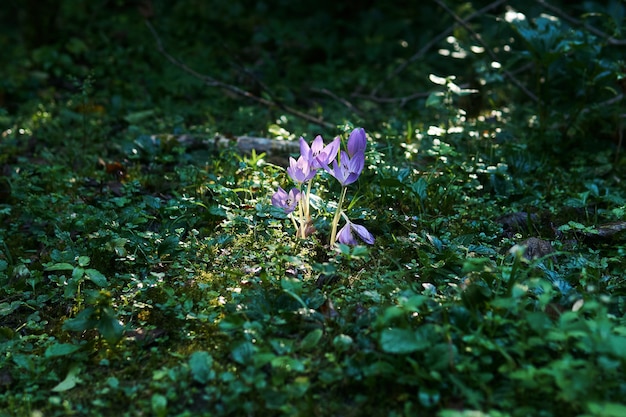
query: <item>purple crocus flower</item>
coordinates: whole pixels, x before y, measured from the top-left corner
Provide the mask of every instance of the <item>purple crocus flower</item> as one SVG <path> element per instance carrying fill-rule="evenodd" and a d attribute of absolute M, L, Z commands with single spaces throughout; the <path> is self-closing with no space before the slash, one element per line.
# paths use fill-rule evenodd
<path fill-rule="evenodd" d="M 364 167 L 365 157 L 364 153 L 360 152 L 355 155 L 351 158 L 349 156 L 345 151 L 341 151 L 340 156 L 340 163 L 333 159 L 333 169 L 328 171 L 344 186 L 349 185 L 357 180 Z"/>
<path fill-rule="evenodd" d="M 367 145 L 367 140 L 364 128 L 355 128 L 350 134 L 348 139 L 347 148 L 349 157 L 353 157 L 359 153 L 364 153 Z"/>
<path fill-rule="evenodd" d="M 347 221 L 337 234 L 336 240 L 337 240 L 341 243 L 349 245 L 354 245 L 359 244 L 352 233 L 353 231 L 366 243 L 370 245 L 374 243 L 374 236 L 363 226 L 355 224 L 349 221 Z"/>
<path fill-rule="evenodd" d="M 292 188 L 288 194 L 284 189 L 279 186 L 277 191 L 273 194 L 271 200 L 273 205 L 276 207 L 282 208 L 286 214 L 292 213 L 296 208 L 299 201 L 300 201 L 301 195 L 300 191 L 296 188 Z"/>
<path fill-rule="evenodd" d="M 300 141 L 300 145 L 301 155 L 310 161 L 311 169 L 318 169 L 328 165 L 336 158 L 340 145 L 340 137 L 335 138 L 332 142 L 325 146 L 324 147 L 323 139 L 319 134 L 313 141 L 310 147 L 306 141 L 301 136 Z"/>
<path fill-rule="evenodd" d="M 288 175 L 297 183 L 301 184 L 306 182 L 312 178 L 316 173 L 316 169 L 312 168 L 309 159 L 305 155 L 301 155 L 296 161 L 293 157 L 290 157 L 290 166 L 287 170 Z"/>

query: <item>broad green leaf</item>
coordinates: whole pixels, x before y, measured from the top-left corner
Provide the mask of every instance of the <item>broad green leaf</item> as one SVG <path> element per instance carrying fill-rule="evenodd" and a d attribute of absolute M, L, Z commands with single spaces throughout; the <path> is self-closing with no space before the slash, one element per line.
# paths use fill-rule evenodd
<path fill-rule="evenodd" d="M 94 307 L 89 307 L 78 313 L 75 318 L 65 320 L 65 321 L 62 327 L 64 330 L 75 331 L 82 331 L 87 330 L 93 328 L 96 322 L 93 317 Z"/>
<path fill-rule="evenodd" d="M 207 383 L 209 380 L 214 378 L 214 373 L 212 369 L 213 360 L 212 356 L 208 353 L 204 351 L 198 351 L 193 353 L 190 357 L 189 364 L 191 371 L 192 376 L 195 381 L 203 384 Z"/>
<path fill-rule="evenodd" d="M 589 411 L 592 415 L 600 417 L 622 417 L 626 416 L 626 405 L 621 404 L 612 402 L 608 402 L 600 403 L 591 402 L 586 404 Z"/>
<path fill-rule="evenodd" d="M 419 312 L 422 305 L 430 299 L 423 295 L 417 294 L 412 296 L 405 300 L 401 300 L 401 305 L 403 309 L 414 312 Z"/>
<path fill-rule="evenodd" d="M 428 184 L 424 178 L 420 177 L 416 182 L 412 183 L 410 187 L 413 192 L 423 201 L 426 200 L 427 196 L 426 190 L 428 186 Z"/>
<path fill-rule="evenodd" d="M 78 259 L 78 265 L 83 268 L 89 265 L 90 261 L 90 258 L 87 256 L 80 256 Z"/>
<path fill-rule="evenodd" d="M 106 277 L 101 273 L 97 270 L 93 269 L 86 269 L 85 271 L 85 275 L 93 282 L 97 285 L 101 287 L 106 287 L 108 284 Z"/>
<path fill-rule="evenodd" d="M 429 95 L 425 104 L 426 107 L 438 107 L 442 105 L 444 98 L 444 93 L 440 92 L 434 92 Z"/>
<path fill-rule="evenodd" d="M 545 313 L 538 311 L 533 312 L 529 312 L 526 318 L 529 325 L 533 330 L 539 334 L 544 334 L 548 331 L 553 327 L 553 323 Z"/>
<path fill-rule="evenodd" d="M 30 355 L 23 354 L 17 353 L 19 354 L 14 354 L 12 359 L 14 363 L 24 370 L 32 372 L 35 370 L 35 366 L 33 361 L 33 357 Z"/>
<path fill-rule="evenodd" d="M 247 342 L 243 342 L 233 349 L 231 353 L 233 360 L 241 364 L 244 364 L 248 362 L 252 356 L 257 350 L 256 346 L 250 342 L 246 341 Z"/>
<path fill-rule="evenodd" d="M 82 382 L 78 376 L 79 372 L 80 374 L 80 369 L 77 364 L 72 364 L 65 379 L 58 384 L 54 387 L 52 389 L 53 392 L 62 392 L 70 390 L 76 386 L 76 384 Z"/>
<path fill-rule="evenodd" d="M 124 326 L 120 322 L 117 317 L 114 311 L 110 307 L 102 308 L 100 320 L 98 321 L 97 328 L 98 330 L 110 345 L 115 345 L 122 338 L 124 330 Z"/>
<path fill-rule="evenodd" d="M 618 335 L 609 335 L 607 344 L 610 348 L 612 350 L 613 354 L 622 359 L 626 359 L 626 337 Z"/>
<path fill-rule="evenodd" d="M 155 114 L 155 110 L 153 109 L 149 109 L 151 110 L 144 110 L 131 113 L 124 116 L 124 120 L 128 122 L 130 124 L 135 124 L 139 123 L 144 120 L 150 118 Z"/>
<path fill-rule="evenodd" d="M 399 317 L 404 317 L 406 314 L 406 310 L 398 306 L 391 306 L 386 308 L 382 317 L 379 317 L 380 324 L 383 326 L 390 324 L 394 320 Z"/>
<path fill-rule="evenodd" d="M 4 327 L 0 327 L 0 343 L 2 343 L 11 340 L 15 336 L 15 332 L 12 328 L 6 327 L 2 326 Z"/>
<path fill-rule="evenodd" d="M 76 283 L 80 282 L 82 279 L 84 275 L 85 271 L 82 267 L 75 267 L 72 272 L 72 280 Z"/>
<path fill-rule="evenodd" d="M 392 328 L 383 330 L 380 337 L 380 341 L 382 349 L 387 352 L 390 353 L 404 354 L 426 349 L 432 342 L 428 340 L 419 340 L 415 331 L 407 329 Z"/>
<path fill-rule="evenodd" d="M 71 264 L 67 263 L 56 263 L 45 268 L 45 271 L 72 271 L 75 267 Z"/>
<path fill-rule="evenodd" d="M 281 286 L 284 290 L 292 292 L 296 294 L 300 294 L 302 290 L 303 285 L 303 281 L 296 278 L 286 277 L 285 277 L 281 279 Z"/>
<path fill-rule="evenodd" d="M 279 355 L 290 354 L 293 350 L 294 341 L 290 339 L 284 338 L 273 338 L 269 340 L 269 342 L 273 349 L 275 353 Z"/>
<path fill-rule="evenodd" d="M 25 304 L 21 301 L 14 301 L 12 302 L 4 302 L 0 303 L 0 317 L 3 317 L 8 315 L 12 313 L 16 310 L 22 305 Z"/>
<path fill-rule="evenodd" d="M 323 335 L 322 329 L 315 329 L 310 332 L 301 340 L 300 345 L 300 349 L 306 351 L 312 349 L 317 346 Z"/>
<path fill-rule="evenodd" d="M 65 356 L 77 351 L 82 348 L 80 345 L 59 343 L 58 343 L 50 346 L 46 349 L 45 354 L 44 354 L 46 358 Z"/>
<path fill-rule="evenodd" d="M 272 367 L 281 369 L 286 371 L 290 371 L 303 372 L 305 368 L 303 363 L 298 360 L 288 356 L 276 356 L 271 362 Z"/>
<path fill-rule="evenodd" d="M 344 351 L 350 348 L 352 345 L 354 341 L 353 341 L 352 337 L 349 336 L 344 334 L 341 334 L 336 336 L 333 340 L 333 346 L 340 351 Z"/>
<path fill-rule="evenodd" d="M 271 362 L 276 356 L 274 353 L 270 352 L 261 352 L 255 354 L 253 360 L 254 358 L 254 365 L 256 368 L 260 368 Z"/>
<path fill-rule="evenodd" d="M 151 406 L 155 416 L 160 417 L 165 417 L 167 414 L 167 404 L 168 402 L 166 397 L 160 394 L 153 394 L 151 398 Z"/>

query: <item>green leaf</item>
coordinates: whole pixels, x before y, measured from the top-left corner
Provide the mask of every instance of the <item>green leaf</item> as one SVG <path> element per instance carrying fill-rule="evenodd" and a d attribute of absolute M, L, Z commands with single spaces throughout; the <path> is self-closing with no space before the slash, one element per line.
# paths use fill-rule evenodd
<path fill-rule="evenodd" d="M 256 346 L 250 342 L 246 341 L 243 342 L 233 349 L 231 353 L 233 360 L 241 364 L 247 363 L 257 350 Z"/>
<path fill-rule="evenodd" d="M 192 376 L 195 381 L 203 384 L 207 383 L 209 380 L 214 378 L 215 374 L 212 369 L 213 360 L 212 356 L 208 353 L 204 351 L 197 351 L 191 355 L 189 360 L 189 364 L 191 371 Z"/>
<path fill-rule="evenodd" d="M 84 267 L 88 266 L 90 262 L 90 258 L 87 256 L 80 256 L 78 259 L 78 264 L 80 267 Z"/>
<path fill-rule="evenodd" d="M 307 334 L 300 342 L 300 349 L 305 351 L 310 350 L 317 346 L 323 335 L 322 329 L 315 329 Z"/>
<path fill-rule="evenodd" d="M 155 416 L 159 417 L 163 417 L 167 415 L 167 404 L 168 402 L 166 397 L 160 394 L 153 394 L 151 398 L 151 406 Z"/>
<path fill-rule="evenodd" d="M 4 302 L 0 303 L 0 317 L 8 316 L 8 315 L 12 313 L 25 303 L 21 302 L 23 301 L 14 301 L 10 302 Z"/>
<path fill-rule="evenodd" d="M 426 107 L 434 107 L 436 108 L 442 105 L 444 97 L 444 94 L 440 92 L 434 92 L 429 95 L 425 104 Z"/>
<path fill-rule="evenodd" d="M 380 341 L 382 349 L 386 352 L 391 353 L 404 354 L 426 349 L 432 342 L 426 339 L 418 339 L 416 332 L 408 329 L 393 328 L 389 329 L 386 329 L 381 332 Z"/>
<path fill-rule="evenodd" d="M 72 272 L 72 280 L 76 283 L 82 281 L 85 271 L 82 267 L 75 267 Z"/>
<path fill-rule="evenodd" d="M 46 349 L 44 356 L 47 358 L 57 357 L 64 356 L 68 355 L 81 349 L 81 345 L 58 343 L 50 346 Z"/>
<path fill-rule="evenodd" d="M 106 277 L 101 273 L 97 270 L 93 269 L 86 269 L 85 271 L 85 275 L 93 282 L 100 287 L 106 287 L 108 284 Z"/>
<path fill-rule="evenodd" d="M 124 331 L 124 327 L 119 321 L 114 311 L 109 307 L 103 307 L 102 310 L 100 319 L 96 326 L 98 330 L 109 344 L 113 345 L 117 344 L 122 337 Z"/>
<path fill-rule="evenodd" d="M 16 365 L 24 370 L 31 372 L 34 372 L 35 369 L 35 365 L 33 361 L 33 356 L 24 354 L 19 354 L 19 353 L 13 355 L 13 361 Z"/>
<path fill-rule="evenodd" d="M 344 351 L 350 348 L 354 342 L 352 338 L 349 336 L 344 334 L 340 334 L 335 337 L 332 342 L 334 347 L 340 351 Z"/>
<path fill-rule="evenodd" d="M 74 268 L 74 266 L 68 263 L 56 263 L 45 268 L 45 271 L 72 271 Z"/>
<path fill-rule="evenodd" d="M 299 279 L 295 278 L 287 277 L 285 277 L 281 279 L 281 286 L 284 290 L 292 292 L 296 294 L 300 294 L 302 291 L 303 285 L 303 281 Z"/>
<path fill-rule="evenodd" d="M 128 122 L 130 124 L 135 124 L 140 123 L 140 122 L 152 117 L 155 113 L 155 110 L 150 109 L 152 110 L 147 110 L 139 111 L 132 113 L 129 114 L 124 117 L 124 120 Z"/>
<path fill-rule="evenodd" d="M 617 403 L 609 402 L 599 403 L 591 402 L 586 404 L 590 413 L 595 416 L 610 417 L 621 417 L 626 416 L 626 405 L 621 404 Z"/>
<path fill-rule="evenodd" d="M 75 318 L 65 320 L 65 321 L 62 327 L 64 330 L 75 331 L 79 331 L 79 332 L 93 328 L 96 322 L 93 317 L 94 309 L 93 307 L 89 307 L 78 313 Z"/>
<path fill-rule="evenodd" d="M 78 376 L 79 372 L 80 374 L 80 369 L 77 364 L 72 364 L 65 379 L 55 386 L 52 390 L 54 392 L 62 392 L 70 390 L 76 386 L 76 384 L 82 382 Z"/>
<path fill-rule="evenodd" d="M 287 356 L 278 356 L 270 361 L 273 368 L 280 369 L 288 372 L 293 371 L 299 372 L 303 372 L 305 368 L 304 364 L 300 360 Z"/>
<path fill-rule="evenodd" d="M 427 196 L 426 189 L 427 191 L 428 184 L 425 179 L 420 177 L 416 182 L 412 183 L 410 187 L 413 192 L 423 201 L 426 200 Z"/>

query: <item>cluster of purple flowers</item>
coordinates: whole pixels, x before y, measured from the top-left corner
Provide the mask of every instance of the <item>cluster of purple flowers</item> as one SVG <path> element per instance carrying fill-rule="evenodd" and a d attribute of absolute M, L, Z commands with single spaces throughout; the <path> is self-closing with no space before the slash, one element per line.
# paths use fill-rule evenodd
<path fill-rule="evenodd" d="M 364 168 L 367 140 L 364 128 L 356 128 L 349 135 L 346 151 L 340 151 L 341 140 L 339 136 L 325 146 L 322 137 L 318 135 L 310 145 L 300 137 L 300 149 L 301 153 L 297 160 L 291 156 L 287 172 L 290 177 L 297 185 L 288 192 L 280 187 L 273 195 L 271 200 L 273 205 L 282 209 L 292 218 L 299 237 L 305 238 L 311 222 L 310 213 L 310 200 L 312 180 L 319 170 L 326 171 L 340 182 L 343 187 L 331 228 L 331 246 L 336 241 L 345 244 L 354 245 L 358 243 L 354 236 L 353 232 L 369 245 L 374 243 L 374 236 L 363 226 L 352 223 L 343 212 L 341 208 L 348 186 L 356 181 Z M 337 234 L 338 223 L 342 216 L 346 223 Z M 294 219 L 293 214 L 298 209 L 298 222 Z"/>

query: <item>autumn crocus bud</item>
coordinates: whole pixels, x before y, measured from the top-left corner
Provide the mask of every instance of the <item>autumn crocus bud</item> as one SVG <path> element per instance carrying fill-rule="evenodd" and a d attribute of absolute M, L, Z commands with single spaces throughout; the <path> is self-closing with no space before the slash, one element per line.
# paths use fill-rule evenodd
<path fill-rule="evenodd" d="M 355 128 L 350 134 L 348 139 L 347 148 L 349 157 L 353 157 L 359 153 L 364 153 L 367 145 L 367 140 L 364 128 Z"/>

